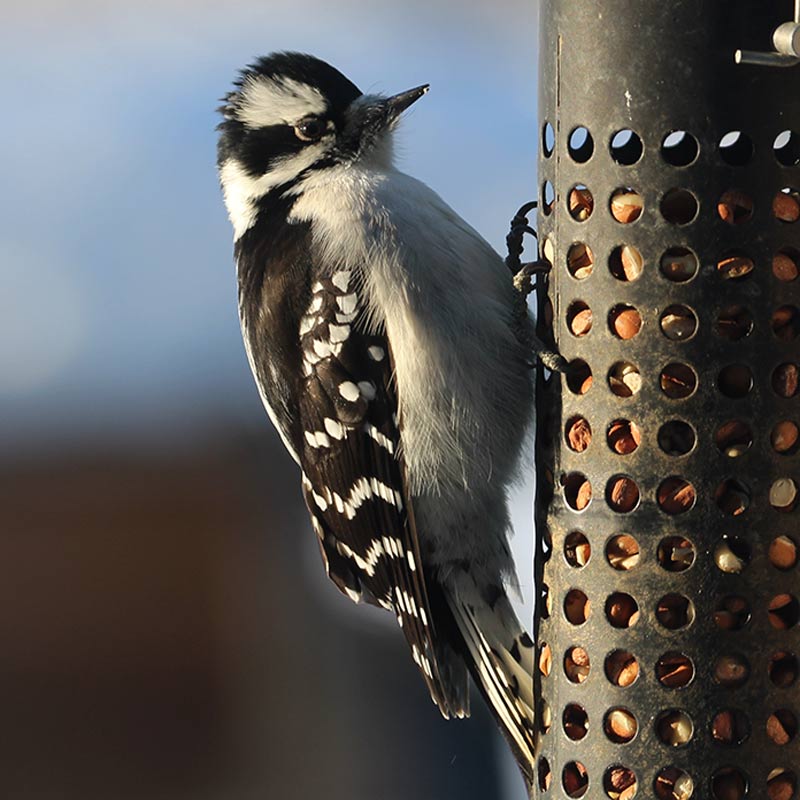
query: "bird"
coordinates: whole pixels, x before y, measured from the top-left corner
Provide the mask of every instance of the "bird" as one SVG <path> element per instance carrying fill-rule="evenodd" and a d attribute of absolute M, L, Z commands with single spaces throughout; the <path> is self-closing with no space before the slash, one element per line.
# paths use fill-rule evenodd
<path fill-rule="evenodd" d="M 258 58 L 242 70 L 221 102 L 217 162 L 222 194 L 233 229 L 239 317 L 248 360 L 267 413 L 299 470 L 303 494 L 327 575 L 348 598 L 382 607 L 395 616 L 430 695 L 445 719 L 470 715 L 470 674 L 512 750 L 526 783 L 531 786 L 536 746 L 533 679 L 534 641 L 516 616 L 508 596 L 517 584 L 509 545 L 508 491 L 521 472 L 534 407 L 531 349 L 536 340 L 523 295 L 514 288 L 511 273 L 494 249 L 428 186 L 396 168 L 392 138 L 402 113 L 429 91 L 427 84 L 391 96 L 364 93 L 338 69 L 307 53 L 279 52 Z"/>

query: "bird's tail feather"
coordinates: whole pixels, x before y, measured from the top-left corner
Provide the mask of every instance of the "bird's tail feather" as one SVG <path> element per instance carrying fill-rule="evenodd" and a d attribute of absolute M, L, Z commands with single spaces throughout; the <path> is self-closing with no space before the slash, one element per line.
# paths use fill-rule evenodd
<path fill-rule="evenodd" d="M 467 572 L 451 577 L 448 600 L 451 612 L 465 645 L 464 658 L 474 680 L 513 751 L 520 769 L 529 787 L 533 781 L 535 753 L 533 676 L 534 656 L 533 642 L 518 620 L 504 591 L 498 588 L 489 593 L 481 592 Z"/>

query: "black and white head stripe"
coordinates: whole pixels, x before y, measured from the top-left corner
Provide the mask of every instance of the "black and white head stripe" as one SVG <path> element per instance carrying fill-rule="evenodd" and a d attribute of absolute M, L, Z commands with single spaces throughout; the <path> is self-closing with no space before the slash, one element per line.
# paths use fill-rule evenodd
<path fill-rule="evenodd" d="M 293 124 L 308 115 L 340 117 L 351 102 L 362 94 L 358 87 L 338 70 L 321 60 L 309 55 L 292 52 L 281 52 L 260 58 L 241 72 L 234 85 L 236 89 L 226 96 L 221 111 L 226 120 L 237 121 L 250 128 L 255 128 L 283 124 Z"/>
<path fill-rule="evenodd" d="M 360 296 L 360 277 L 354 270 L 339 270 L 313 276 L 309 306 L 301 318 L 299 331 L 303 363 L 304 384 L 299 396 L 299 412 L 303 438 L 299 448 L 305 496 L 329 577 L 350 599 L 369 601 L 393 612 L 406 637 L 414 659 L 444 715 L 459 713 L 460 709 L 450 709 L 440 680 L 434 646 L 434 624 L 428 600 L 417 538 L 405 491 L 399 432 L 395 419 L 397 405 L 391 382 L 390 352 L 383 336 L 367 332 Z"/>
<path fill-rule="evenodd" d="M 243 71 L 220 109 L 224 119 L 219 126 L 218 166 L 224 197 L 237 239 L 253 226 L 264 203 L 291 190 L 312 168 L 323 168 L 332 164 L 341 144 L 337 137 L 345 127 L 346 111 L 361 94 L 360 90 L 336 69 L 314 57 L 295 53 L 279 53 L 260 59 Z M 298 136 L 297 125 L 312 119 L 318 136 L 309 137 Z"/>

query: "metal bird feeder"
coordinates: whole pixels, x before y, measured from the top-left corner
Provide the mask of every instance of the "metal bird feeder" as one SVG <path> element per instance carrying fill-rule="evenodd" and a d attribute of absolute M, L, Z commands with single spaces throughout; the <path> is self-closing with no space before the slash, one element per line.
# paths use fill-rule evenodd
<path fill-rule="evenodd" d="M 800 794 L 800 507 L 800 123 L 799 8 L 778 0 L 596 0 L 541 0 L 539 255 L 552 264 L 547 293 L 540 296 L 540 334 L 550 336 L 571 365 L 566 375 L 540 375 L 537 405 L 537 616 L 539 745 L 535 792 L 543 798 L 739 800 L 746 797 L 788 800 Z"/>

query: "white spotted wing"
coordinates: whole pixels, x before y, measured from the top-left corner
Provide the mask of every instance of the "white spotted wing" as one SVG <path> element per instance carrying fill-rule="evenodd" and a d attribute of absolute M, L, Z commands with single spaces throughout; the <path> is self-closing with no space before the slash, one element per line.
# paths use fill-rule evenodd
<path fill-rule="evenodd" d="M 363 599 L 392 611 L 402 628 L 414 657 L 436 701 L 443 696 L 433 644 L 433 624 L 420 558 L 419 545 L 405 488 L 399 429 L 396 421 L 397 405 L 392 383 L 391 355 L 384 336 L 367 332 L 361 307 L 358 283 L 353 272 L 341 270 L 312 282 L 310 306 L 300 322 L 303 382 L 297 405 L 303 438 L 300 455 L 305 496 L 328 575 L 343 592 L 356 601 Z"/>

